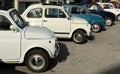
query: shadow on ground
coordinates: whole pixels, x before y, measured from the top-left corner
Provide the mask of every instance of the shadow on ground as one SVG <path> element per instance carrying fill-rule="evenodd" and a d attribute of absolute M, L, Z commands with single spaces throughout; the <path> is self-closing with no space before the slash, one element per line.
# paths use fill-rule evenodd
<path fill-rule="evenodd" d="M 95 35 L 91 35 L 93 36 L 85 37 L 87 38 L 85 42 L 83 44 L 87 43 L 89 41 L 94 41 L 95 39 Z M 71 39 L 67 39 L 59 38 L 58 41 L 71 42 L 75 42 Z"/>
<path fill-rule="evenodd" d="M 120 74 L 120 65 L 118 66 L 116 66 L 103 71 L 102 71 L 97 74 Z"/>
<path fill-rule="evenodd" d="M 60 49 L 60 51 L 58 57 L 57 57 L 54 59 L 52 59 L 48 70 L 54 71 L 50 69 L 54 68 L 58 63 L 62 62 L 65 62 L 66 61 L 68 56 L 69 56 L 69 52 L 67 46 L 65 44 L 59 43 Z"/>
<path fill-rule="evenodd" d="M 19 71 L 15 69 L 16 65 L 10 64 L 0 64 L 0 74 L 27 74 L 27 73 Z"/>
<path fill-rule="evenodd" d="M 60 49 L 60 51 L 58 57 L 57 57 L 54 59 L 52 59 L 49 67 L 47 71 L 51 70 L 49 71 L 54 72 L 52 69 L 53 68 L 59 63 L 61 62 L 65 62 L 67 60 L 67 56 L 69 56 L 68 48 L 67 47 L 65 44 L 59 43 Z M 0 67 L 0 74 L 27 74 L 27 73 L 19 71 L 15 69 L 17 65 L 18 66 L 26 66 L 23 64 L 18 65 L 20 64 L 2 64 L 1 62 Z"/>

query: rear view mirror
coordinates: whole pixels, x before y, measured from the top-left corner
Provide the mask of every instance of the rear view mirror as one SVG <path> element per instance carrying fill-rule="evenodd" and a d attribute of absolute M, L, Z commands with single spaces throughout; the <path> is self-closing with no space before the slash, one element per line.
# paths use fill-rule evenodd
<path fill-rule="evenodd" d="M 15 32 L 19 32 L 18 28 L 17 28 L 12 25 L 10 25 L 10 30 L 11 30 Z"/>
<path fill-rule="evenodd" d="M 71 20 L 71 17 L 66 18 L 69 20 Z"/>

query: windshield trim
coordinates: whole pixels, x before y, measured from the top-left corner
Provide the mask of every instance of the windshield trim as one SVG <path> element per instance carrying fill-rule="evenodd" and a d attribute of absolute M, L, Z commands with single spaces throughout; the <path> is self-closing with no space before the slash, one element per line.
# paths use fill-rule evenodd
<path fill-rule="evenodd" d="M 17 11 L 18 10 L 14 10 L 9 13 L 12 19 L 20 29 L 23 29 L 26 25 L 26 23 L 23 19 L 19 14 Z M 16 14 L 23 23 L 21 24 L 23 25 L 18 25 L 18 22 L 17 24 L 13 17 L 11 13 L 12 13 L 15 12 Z"/>

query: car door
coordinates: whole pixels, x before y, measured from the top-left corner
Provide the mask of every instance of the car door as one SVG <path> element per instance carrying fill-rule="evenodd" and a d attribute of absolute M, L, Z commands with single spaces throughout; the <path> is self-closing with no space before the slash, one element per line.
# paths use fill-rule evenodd
<path fill-rule="evenodd" d="M 26 16 L 24 16 L 25 20 L 28 22 L 30 22 L 28 23 L 32 26 L 42 26 L 42 20 L 43 12 L 42 8 L 36 8 L 32 9 L 28 12 Z"/>
<path fill-rule="evenodd" d="M 19 59 L 20 57 L 20 51 L 21 53 L 20 48 L 20 41 L 21 37 L 20 32 L 14 32 L 10 30 L 10 25 L 12 25 L 12 24 L 8 18 L 7 20 L 7 16 L 1 15 L 0 16 L 0 59 L 3 60 L 10 60 Z"/>
<path fill-rule="evenodd" d="M 69 20 L 63 10 L 62 12 L 62 9 L 54 8 L 46 8 L 45 11 L 45 17 L 43 19 L 43 26 L 48 28 L 55 32 L 56 36 L 59 37 L 68 37 L 68 36 L 70 33 L 70 29 L 71 21 Z"/>

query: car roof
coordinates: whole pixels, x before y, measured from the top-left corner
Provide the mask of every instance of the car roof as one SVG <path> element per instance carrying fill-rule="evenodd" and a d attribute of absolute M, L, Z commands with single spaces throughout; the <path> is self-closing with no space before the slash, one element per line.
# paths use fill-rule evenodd
<path fill-rule="evenodd" d="M 55 5 L 51 4 L 53 5 L 49 4 L 45 4 L 37 3 L 36 4 L 32 4 L 27 8 L 32 8 L 41 7 L 45 8 L 43 7 L 60 7 L 60 5 Z"/>
<path fill-rule="evenodd" d="M 68 7 L 77 6 L 83 6 L 83 4 L 62 4 L 62 6 L 70 6 Z"/>

